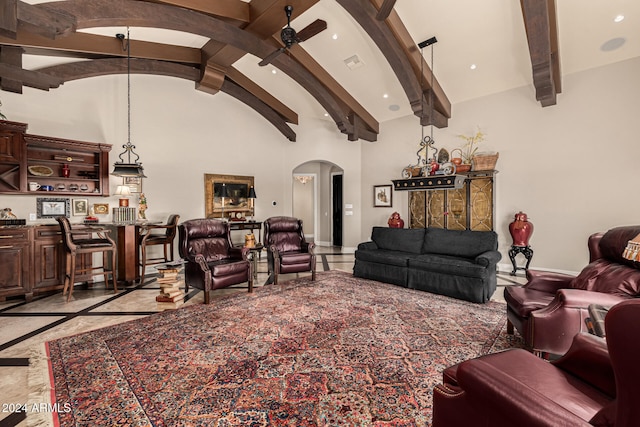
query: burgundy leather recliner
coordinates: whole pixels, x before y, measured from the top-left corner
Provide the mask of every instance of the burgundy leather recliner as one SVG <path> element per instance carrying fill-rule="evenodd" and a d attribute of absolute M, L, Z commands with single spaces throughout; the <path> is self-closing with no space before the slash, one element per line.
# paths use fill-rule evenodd
<path fill-rule="evenodd" d="M 521 286 L 506 286 L 504 292 L 504 296 L 507 303 L 508 332 L 513 334 L 513 326 L 517 329 L 524 339 L 526 346 L 539 355 L 553 354 L 558 355 L 564 354 L 570 346 L 574 335 L 587 330 L 585 320 L 588 316 L 588 305 L 593 304 L 611 306 L 627 299 L 640 296 L 640 263 L 624 259 L 622 255 L 628 241 L 640 233 L 640 226 L 625 226 L 611 229 L 605 233 L 597 233 L 590 236 L 588 243 L 590 262 L 577 277 L 563 274 L 530 270 L 527 273 L 528 283 Z"/>
<path fill-rule="evenodd" d="M 634 427 L 640 424 L 640 390 L 638 386 L 640 379 L 640 339 L 640 300 L 627 300 L 611 308 L 605 319 L 606 339 L 583 333 L 576 335 L 568 352 L 555 362 L 548 362 L 522 349 L 513 349 L 468 360 L 445 370 L 443 383 L 434 388 L 433 427 L 465 427 L 469 426 L 500 427 L 526 426 L 531 427 L 565 426 Z"/>
<path fill-rule="evenodd" d="M 214 219 L 192 219 L 178 225 L 179 239 L 179 254 L 185 261 L 185 291 L 188 292 L 190 286 L 204 290 L 205 304 L 210 303 L 210 291 L 241 283 L 248 282 L 249 293 L 253 291 L 253 278 L 251 262 L 248 260 L 249 248 L 234 247 L 231 241 L 229 224 L 223 221 Z"/>
<path fill-rule="evenodd" d="M 302 220 L 296 218 L 283 216 L 278 216 L 269 218 L 264 221 L 264 237 L 263 242 L 267 249 L 267 259 L 270 276 L 266 283 L 271 283 L 278 284 L 278 276 L 282 273 L 290 273 L 311 271 L 313 281 L 316 277 L 316 258 L 314 253 L 315 243 L 306 241 L 303 232 Z"/>

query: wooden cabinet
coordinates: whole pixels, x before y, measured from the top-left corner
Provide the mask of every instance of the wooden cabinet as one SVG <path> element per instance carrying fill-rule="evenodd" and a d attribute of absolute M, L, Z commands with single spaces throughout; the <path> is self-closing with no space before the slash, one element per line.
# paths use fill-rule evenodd
<path fill-rule="evenodd" d="M 111 145 L 86 142 L 26 134 L 26 124 L 0 120 L 0 194 L 34 194 L 43 195 L 104 196 L 109 195 L 109 153 Z M 29 191 L 28 182 L 36 182 L 41 185 L 51 186 L 53 191 Z M 68 169 L 68 174 L 63 172 L 63 168 Z"/>
<path fill-rule="evenodd" d="M 7 227 L 0 229 L 0 301 L 9 296 L 24 295 L 28 302 L 37 293 L 62 289 L 64 284 L 65 256 L 59 225 L 42 225 L 38 226 Z M 91 253 L 78 258 L 77 270 L 92 265 Z M 88 282 L 92 280 L 92 276 L 89 272 L 76 275 L 76 282 Z"/>
<path fill-rule="evenodd" d="M 479 171 L 466 173 L 462 188 L 443 190 L 415 191 L 409 192 L 409 228 L 419 228 L 432 227 L 456 230 L 464 230 L 489 231 L 494 229 L 495 220 L 494 216 L 495 184 L 495 175 L 498 171 Z"/>
<path fill-rule="evenodd" d="M 32 229 L 27 227 L 17 227 L 13 228 L 6 228 L 0 229 L 0 300 L 4 300 L 7 296 L 16 295 L 25 295 L 29 301 L 32 295 L 31 290 L 31 235 Z"/>

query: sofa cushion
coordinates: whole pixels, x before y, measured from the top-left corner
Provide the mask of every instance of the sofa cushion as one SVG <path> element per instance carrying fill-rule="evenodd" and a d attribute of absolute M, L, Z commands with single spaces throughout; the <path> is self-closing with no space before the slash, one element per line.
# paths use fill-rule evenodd
<path fill-rule="evenodd" d="M 606 259 L 602 258 L 593 262 L 584 268 L 578 276 L 571 281 L 570 287 L 574 289 L 579 289 L 619 295 L 625 297 L 633 297 L 640 296 L 640 270 L 624 265 L 611 262 Z"/>
<path fill-rule="evenodd" d="M 417 269 L 427 271 L 453 275 L 477 278 L 485 278 L 488 272 L 486 267 L 479 265 L 468 259 L 444 255 L 429 254 L 425 254 L 418 257 L 408 259 L 409 268 Z"/>
<path fill-rule="evenodd" d="M 412 229 L 403 229 L 380 227 L 373 227 L 371 239 L 373 240 L 380 249 L 394 250 L 416 254 L 420 254 L 424 239 L 425 233 L 425 229 L 420 228 Z"/>
<path fill-rule="evenodd" d="M 437 254 L 455 256 L 459 256 L 467 258 L 473 258 L 482 253 L 493 250 L 497 250 L 498 246 L 497 234 L 492 231 L 451 230 L 435 228 L 427 228 L 422 248 L 422 252 L 426 254 Z"/>
<path fill-rule="evenodd" d="M 355 253 L 356 260 L 389 265 L 404 267 L 408 265 L 407 261 L 410 256 L 415 256 L 417 255 L 405 252 L 388 250 L 383 249 L 373 250 L 374 251 L 366 250 L 357 250 Z"/>

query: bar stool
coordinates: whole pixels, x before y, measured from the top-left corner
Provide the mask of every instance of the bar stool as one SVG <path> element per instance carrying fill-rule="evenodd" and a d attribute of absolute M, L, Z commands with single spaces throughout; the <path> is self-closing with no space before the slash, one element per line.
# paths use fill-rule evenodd
<path fill-rule="evenodd" d="M 140 278 L 140 282 L 144 283 L 146 268 L 147 265 L 151 265 L 172 262 L 174 259 L 174 241 L 177 230 L 177 226 L 180 216 L 175 213 L 169 216 L 166 224 L 162 225 L 149 224 L 142 227 L 140 233 L 140 247 L 141 251 L 140 262 L 141 267 Z M 163 257 L 157 257 L 147 258 L 147 248 L 155 245 L 163 245 Z M 165 232 L 153 232 L 157 230 L 161 230 Z"/>
<path fill-rule="evenodd" d="M 59 223 L 61 228 L 63 245 L 66 253 L 65 268 L 65 278 L 64 282 L 63 295 L 67 294 L 68 289 L 67 302 L 70 301 L 74 287 L 76 271 L 80 273 L 101 269 L 104 276 L 105 287 L 108 287 L 108 275 L 111 274 L 113 284 L 114 292 L 117 292 L 117 286 L 115 273 L 117 248 L 115 243 L 109 236 L 110 230 L 100 227 L 83 225 L 79 227 L 72 227 L 67 217 L 59 216 L 56 218 Z M 103 252 L 103 258 L 102 266 L 81 268 L 77 268 L 77 257 L 86 254 L 92 254 L 96 252 Z M 110 251 L 110 269 L 108 269 L 109 263 L 108 255 Z M 92 237 L 94 233 L 97 233 L 97 238 Z"/>

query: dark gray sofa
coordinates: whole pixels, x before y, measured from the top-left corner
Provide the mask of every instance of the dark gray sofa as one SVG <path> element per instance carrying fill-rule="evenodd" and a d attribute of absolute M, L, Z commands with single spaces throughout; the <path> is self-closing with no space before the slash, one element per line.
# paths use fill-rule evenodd
<path fill-rule="evenodd" d="M 501 257 L 498 248 L 497 234 L 491 231 L 448 230 L 437 228 L 415 229 L 403 229 L 380 227 L 373 227 L 371 241 L 360 243 L 355 253 L 354 276 L 375 280 L 479 303 L 487 302 L 495 291 L 497 282 L 496 274 L 497 270 L 496 266 Z"/>

